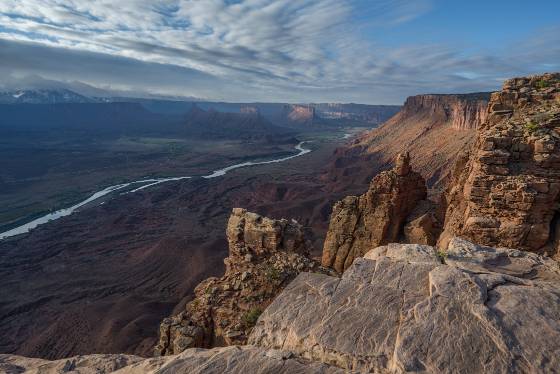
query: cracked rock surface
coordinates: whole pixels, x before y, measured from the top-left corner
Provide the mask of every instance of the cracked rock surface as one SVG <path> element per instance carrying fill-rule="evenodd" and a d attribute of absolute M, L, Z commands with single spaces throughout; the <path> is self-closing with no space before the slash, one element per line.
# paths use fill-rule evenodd
<path fill-rule="evenodd" d="M 66 373 L 81 374 L 165 374 L 186 373 L 190 374 L 255 373 L 282 373 L 291 374 L 296 373 L 341 374 L 345 372 L 341 369 L 324 364 L 295 357 L 289 352 L 274 350 L 267 350 L 256 347 L 247 346 L 241 347 L 233 346 L 211 349 L 188 349 L 179 355 L 146 359 L 135 356 L 121 355 L 97 355 L 79 356 L 55 361 L 27 358 L 18 356 L 0 355 L 0 373 L 25 373 L 56 374 Z"/>
<path fill-rule="evenodd" d="M 301 357 L 346 369 L 369 372 L 487 373 L 551 373 L 560 370 L 560 275 L 558 263 L 535 254 L 508 249 L 481 247 L 455 237 L 450 243 L 446 254 L 437 253 L 431 246 L 393 244 L 372 250 L 362 258 L 357 258 L 341 278 L 319 274 L 301 273 L 262 314 L 249 339 L 249 343 L 263 347 L 288 350 Z"/>

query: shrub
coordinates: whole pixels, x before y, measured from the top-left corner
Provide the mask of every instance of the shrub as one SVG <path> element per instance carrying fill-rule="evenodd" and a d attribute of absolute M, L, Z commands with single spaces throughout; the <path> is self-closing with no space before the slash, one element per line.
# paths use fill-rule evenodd
<path fill-rule="evenodd" d="M 535 85 L 538 89 L 542 89 L 546 88 L 550 86 L 549 82 L 546 81 L 542 79 L 535 83 Z"/>
<path fill-rule="evenodd" d="M 262 313 L 262 310 L 258 308 L 253 308 L 247 312 L 242 316 L 242 320 L 244 324 L 248 327 L 253 327 L 256 323 L 259 317 Z"/>
<path fill-rule="evenodd" d="M 201 302 L 197 299 L 195 299 L 191 301 L 190 304 L 191 309 L 197 309 L 199 307 L 200 303 Z"/>
<path fill-rule="evenodd" d="M 266 269 L 266 276 L 269 281 L 276 281 L 280 279 L 280 272 L 275 268 L 276 267 L 270 266 Z"/>
<path fill-rule="evenodd" d="M 526 130 L 530 133 L 528 134 L 532 134 L 539 129 L 539 125 L 532 121 L 531 121 L 525 125 Z"/>
<path fill-rule="evenodd" d="M 446 252 L 442 250 L 438 250 L 436 253 L 436 255 L 439 261 L 443 264 L 445 264 L 446 263 L 447 255 L 448 257 L 447 252 Z"/>

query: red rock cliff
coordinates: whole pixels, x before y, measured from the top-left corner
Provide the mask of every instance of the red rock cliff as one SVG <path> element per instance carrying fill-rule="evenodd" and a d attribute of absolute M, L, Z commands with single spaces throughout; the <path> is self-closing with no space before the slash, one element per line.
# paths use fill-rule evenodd
<path fill-rule="evenodd" d="M 284 115 L 289 122 L 302 123 L 311 123 L 316 118 L 315 109 L 312 105 L 285 105 L 284 110 Z"/>
<path fill-rule="evenodd" d="M 486 120 L 488 99 L 488 93 L 481 93 L 479 94 L 451 95 L 418 95 L 407 98 L 403 110 L 406 116 L 412 116 L 421 111 L 427 111 L 453 128 L 460 130 L 475 129 Z"/>
<path fill-rule="evenodd" d="M 390 168 L 398 153 L 410 152 L 412 167 L 426 179 L 429 187 L 442 187 L 448 180 L 457 157 L 474 142 L 475 130 L 486 119 L 486 108 L 490 94 L 482 93 L 460 95 L 421 95 L 409 97 L 400 111 L 383 125 L 366 133 L 349 146 L 337 150 L 327 177 L 342 189 L 346 190 L 351 186 L 365 186 L 374 175 L 383 170 Z"/>
<path fill-rule="evenodd" d="M 560 229 L 559 219 L 560 205 L 560 74 L 547 74 L 540 76 L 512 79 L 505 82 L 502 91 L 493 94 L 490 101 L 488 119 L 479 129 L 475 145 L 465 165 L 460 165 L 454 182 L 447 194 L 448 204 L 443 234 L 440 239 L 440 245 L 444 246 L 453 235 L 460 235 L 480 244 L 524 249 L 534 251 L 545 251 L 551 254 L 557 253 Z"/>

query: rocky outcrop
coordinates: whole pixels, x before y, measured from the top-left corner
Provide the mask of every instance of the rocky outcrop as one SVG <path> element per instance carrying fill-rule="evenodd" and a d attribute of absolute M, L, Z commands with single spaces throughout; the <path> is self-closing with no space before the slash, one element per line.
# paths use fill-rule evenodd
<path fill-rule="evenodd" d="M 319 104 L 312 104 L 316 111 L 316 115 L 320 117 L 320 118 L 338 120 L 355 121 L 357 125 L 362 125 L 364 122 L 372 125 L 378 125 L 386 121 L 398 112 L 401 107 L 394 105 L 375 105 L 353 104 L 327 103 L 323 103 Z"/>
<path fill-rule="evenodd" d="M 283 109 L 283 115 L 289 122 L 303 124 L 311 124 L 316 118 L 315 108 L 311 105 L 304 105 L 286 104 Z"/>
<path fill-rule="evenodd" d="M 447 210 L 443 234 L 439 242 L 444 246 L 451 236 L 460 235 L 485 245 L 513 247 L 533 251 L 546 252 L 552 255 L 556 254 L 559 234 L 557 228 L 560 215 L 560 74 L 547 74 L 540 76 L 507 80 L 501 92 L 493 93 L 489 106 L 488 120 L 480 127 L 475 145 L 465 166 L 459 168 L 455 180 L 447 194 Z"/>
<path fill-rule="evenodd" d="M 331 267 L 340 273 L 351 266 L 355 258 L 362 256 L 371 249 L 384 244 L 397 241 L 402 231 L 405 221 L 420 200 L 426 197 L 426 187 L 424 179 L 417 173 L 411 170 L 409 154 L 402 154 L 397 157 L 396 166 L 390 171 L 382 172 L 373 179 L 367 192 L 360 196 L 349 196 L 335 204 L 331 217 L 329 228 L 324 245 L 322 259 L 322 266 Z"/>
<path fill-rule="evenodd" d="M 240 113 L 244 114 L 255 115 L 260 115 L 260 111 L 259 111 L 258 107 L 252 106 L 242 106 L 240 109 Z"/>
<path fill-rule="evenodd" d="M 309 273 L 300 274 L 262 314 L 248 341 L 263 348 L 279 348 L 291 351 L 298 356 L 350 370 L 365 372 L 480 373 L 517 373 L 556 372 L 560 366 L 560 290 L 560 270 L 556 262 L 537 255 L 516 250 L 481 247 L 457 238 L 450 242 L 447 253 L 438 253 L 434 247 L 420 245 L 394 244 L 374 249 L 355 261 L 341 278 Z"/>
<path fill-rule="evenodd" d="M 177 354 L 189 348 L 242 344 L 246 343 L 247 336 L 260 314 L 280 291 L 301 271 L 321 271 L 319 264 L 308 258 L 310 245 L 305 239 L 301 225 L 294 221 L 269 219 L 242 209 L 235 208 L 230 216 L 227 227 L 227 235 L 229 247 L 229 257 L 225 258 L 226 270 L 222 278 L 209 278 L 198 285 L 195 290 L 195 298 L 187 304 L 185 311 L 176 316 L 166 319 L 161 323 L 159 342 L 155 349 L 156 355 L 166 355 Z"/>
<path fill-rule="evenodd" d="M 284 140 L 292 138 L 293 134 L 285 128 L 275 125 L 259 113 L 257 107 L 246 107 L 240 108 L 240 112 L 222 112 L 211 107 L 207 110 L 203 110 L 197 104 L 193 104 L 191 108 L 184 118 L 184 130 L 188 132 L 189 136 L 195 136 L 216 139 L 261 139 L 266 140 L 270 138 L 280 140 Z"/>
<path fill-rule="evenodd" d="M 412 167 L 425 178 L 429 188 L 443 189 L 450 178 L 455 162 L 465 149 L 472 144 L 476 135 L 476 129 L 485 121 L 487 104 L 490 96 L 489 92 L 459 95 L 421 95 L 409 97 L 400 111 L 381 126 L 366 133 L 347 146 L 338 149 L 335 154 L 325 177 L 334 188 L 342 190 L 352 190 L 357 187 L 364 188 L 372 177 L 381 171 L 391 168 L 397 155 L 404 152 L 410 152 Z"/>
<path fill-rule="evenodd" d="M 248 346 L 244 347 L 233 346 L 208 350 L 202 349 L 189 349 L 179 355 L 146 359 L 137 356 L 115 355 L 97 355 L 79 356 L 55 361 L 27 358 L 18 356 L 0 355 L 0 373 L 23 373 L 60 374 L 70 372 L 76 374 L 166 374 L 187 373 L 210 374 L 233 373 L 243 374 L 252 373 L 286 373 L 342 374 L 346 372 L 339 368 L 295 357 L 291 352 L 276 350 L 266 350 L 261 348 Z"/>
<path fill-rule="evenodd" d="M 474 93 L 476 94 L 452 95 L 418 95 L 407 98 L 403 110 L 405 116 L 413 116 L 422 111 L 429 111 L 436 117 L 440 117 L 453 128 L 459 130 L 475 129 L 485 122 L 487 114 L 487 106 L 489 97 L 489 93 Z"/>

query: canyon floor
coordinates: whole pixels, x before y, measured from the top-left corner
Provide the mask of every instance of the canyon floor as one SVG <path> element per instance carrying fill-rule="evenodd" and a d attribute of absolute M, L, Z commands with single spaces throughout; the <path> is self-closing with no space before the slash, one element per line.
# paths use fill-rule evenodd
<path fill-rule="evenodd" d="M 302 223 L 315 239 L 315 255 L 320 252 L 332 202 L 341 197 L 327 192 L 318 175 L 336 147 L 343 144 L 342 133 L 313 134 L 312 153 L 280 164 L 263 165 L 237 170 L 219 178 L 209 180 L 201 179 L 171 182 L 137 193 L 115 197 L 110 201 L 39 227 L 28 234 L 0 241 L 0 276 L 3 280 L 0 297 L 0 351 L 34 357 L 59 358 L 76 354 L 125 352 L 141 355 L 151 355 L 161 319 L 180 309 L 189 298 L 194 287 L 205 278 L 223 273 L 223 258 L 228 256 L 224 230 L 228 215 L 233 207 L 242 206 L 272 217 L 292 217 Z M 286 153 L 288 147 L 275 146 L 266 148 L 247 148 L 242 156 L 247 158 Z M 215 152 L 213 160 L 206 160 L 205 170 L 213 170 L 215 165 L 225 166 L 240 159 Z M 150 166 L 164 165 L 167 171 L 180 164 L 181 159 L 171 162 L 157 156 Z M 193 173 L 197 157 L 180 167 L 180 173 Z M 230 151 L 242 147 L 230 144 Z M 90 173 L 88 178 L 95 179 L 95 173 Z"/>

